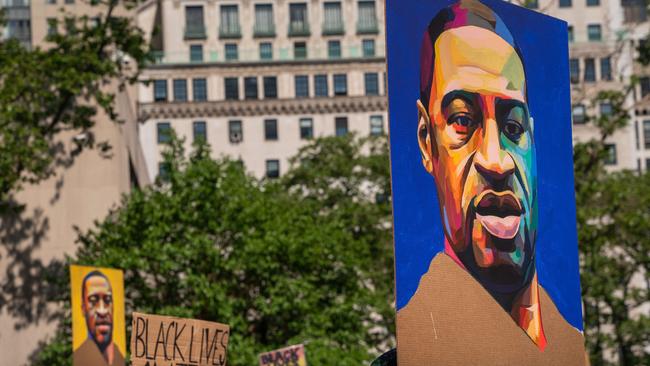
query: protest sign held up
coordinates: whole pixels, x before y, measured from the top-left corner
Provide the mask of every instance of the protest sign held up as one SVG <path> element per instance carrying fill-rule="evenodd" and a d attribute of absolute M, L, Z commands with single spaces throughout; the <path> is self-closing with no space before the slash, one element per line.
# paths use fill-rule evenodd
<path fill-rule="evenodd" d="M 229 325 L 193 319 L 187 319 L 138 313 L 133 313 L 131 344 L 131 361 L 133 366 L 226 366 L 227 348 L 229 336 Z"/>
<path fill-rule="evenodd" d="M 307 366 L 307 364 L 304 347 L 302 344 L 292 346 L 268 352 L 259 355 L 260 366 Z"/>

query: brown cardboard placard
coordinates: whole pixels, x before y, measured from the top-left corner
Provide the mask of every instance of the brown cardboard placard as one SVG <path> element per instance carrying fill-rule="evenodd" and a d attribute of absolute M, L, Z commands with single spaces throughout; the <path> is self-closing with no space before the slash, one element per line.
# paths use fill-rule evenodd
<path fill-rule="evenodd" d="M 296 345 L 284 348 L 263 353 L 259 355 L 259 366 L 277 366 L 281 365 L 286 366 L 307 366 L 305 351 L 303 343 Z"/>
<path fill-rule="evenodd" d="M 228 325 L 200 320 L 146 314 L 133 312 L 132 331 L 130 347 L 131 353 L 131 365 L 137 366 L 226 366 L 227 348 L 230 329 Z"/>

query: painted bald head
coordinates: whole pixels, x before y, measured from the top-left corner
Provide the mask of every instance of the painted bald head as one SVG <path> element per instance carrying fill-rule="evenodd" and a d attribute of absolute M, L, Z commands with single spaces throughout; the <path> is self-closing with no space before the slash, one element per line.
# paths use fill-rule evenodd
<path fill-rule="evenodd" d="M 525 287 L 533 279 L 535 244 L 537 222 L 535 149 L 533 135 L 533 122 L 529 115 L 524 65 L 513 37 L 504 23 L 490 8 L 477 0 L 463 0 L 440 11 L 425 30 L 421 50 L 420 99 L 418 103 L 418 139 L 424 168 L 435 178 L 448 254 L 453 256 L 499 300 L 501 294 L 511 294 Z"/>

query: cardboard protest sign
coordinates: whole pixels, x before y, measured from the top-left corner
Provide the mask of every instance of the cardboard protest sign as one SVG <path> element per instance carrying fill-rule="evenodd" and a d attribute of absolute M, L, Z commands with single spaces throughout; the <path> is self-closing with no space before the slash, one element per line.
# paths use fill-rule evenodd
<path fill-rule="evenodd" d="M 131 353 L 131 366 L 226 366 L 227 347 L 229 336 L 229 325 L 193 319 L 187 319 L 138 313 L 133 313 L 131 343 L 130 347 Z"/>
<path fill-rule="evenodd" d="M 307 366 L 304 346 L 300 344 L 268 352 L 260 354 L 259 357 L 260 366 Z"/>
<path fill-rule="evenodd" d="M 561 365 L 583 365 L 584 356 L 573 177 L 571 107 L 566 22 L 499 0 L 386 0 L 391 161 L 394 223 L 397 319 L 397 359 L 400 365 Z"/>
<path fill-rule="evenodd" d="M 123 271 L 112 269 L 71 265 L 70 269 L 71 285 L 71 303 L 73 334 L 73 366 L 105 366 L 124 366 L 124 356 L 126 351 L 125 332 Z"/>

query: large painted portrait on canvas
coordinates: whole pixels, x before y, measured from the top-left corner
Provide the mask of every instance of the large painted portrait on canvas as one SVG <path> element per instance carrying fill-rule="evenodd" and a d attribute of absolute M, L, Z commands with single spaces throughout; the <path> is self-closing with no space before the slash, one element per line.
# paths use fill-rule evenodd
<path fill-rule="evenodd" d="M 444 1 L 388 0 L 387 21 L 391 131 L 391 153 L 395 216 L 395 244 L 398 312 L 397 321 L 398 361 L 400 365 L 515 364 L 582 365 L 584 360 L 573 189 L 570 106 L 566 23 L 501 1 Z"/>

